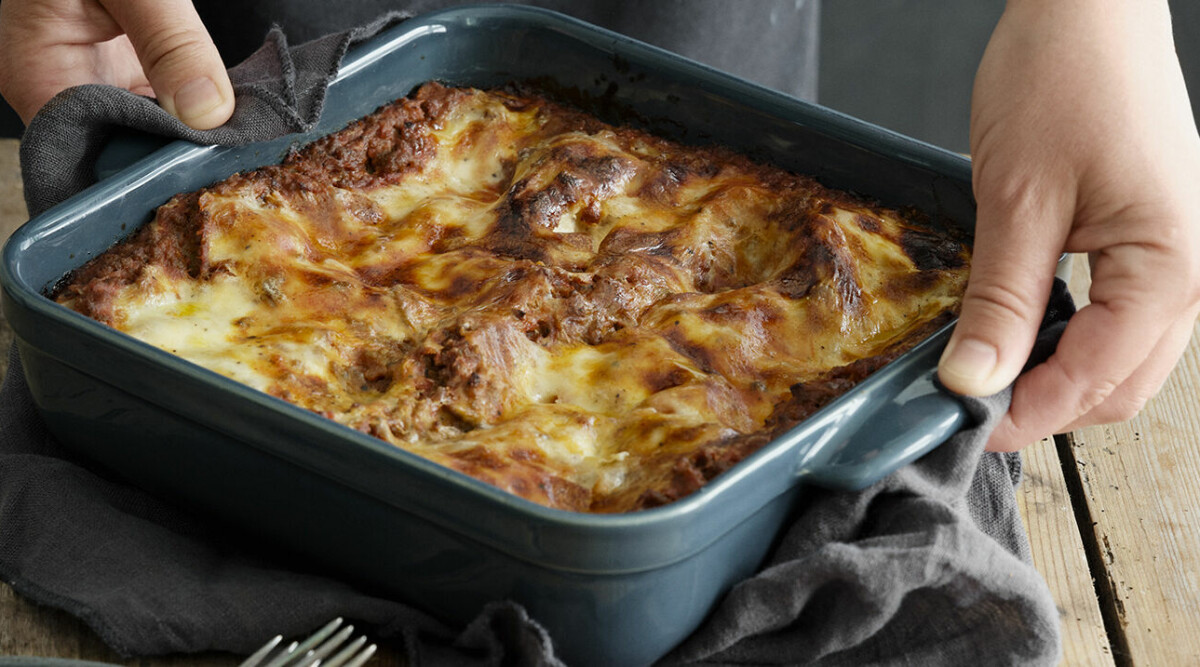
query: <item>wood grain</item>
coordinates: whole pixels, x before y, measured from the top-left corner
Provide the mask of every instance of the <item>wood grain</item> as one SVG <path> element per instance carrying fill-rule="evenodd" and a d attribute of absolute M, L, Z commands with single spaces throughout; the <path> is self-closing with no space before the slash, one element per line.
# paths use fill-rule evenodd
<path fill-rule="evenodd" d="M 18 155 L 19 142 L 14 139 L 0 139 L 0 246 L 22 224 L 27 220 L 26 209 L 23 198 Z M 6 372 L 8 361 L 8 350 L 12 340 L 12 334 L 0 310 L 0 379 Z"/>
<path fill-rule="evenodd" d="M 0 139 L 0 240 L 4 239 L 27 220 L 27 216 L 23 196 L 23 190 L 20 172 L 18 153 L 19 142 L 14 139 Z"/>
<path fill-rule="evenodd" d="M 1158 397 L 1152 399 L 1140 415 L 1129 422 L 1109 426 L 1087 428 L 1070 435 L 1069 439 L 1104 564 L 1104 573 L 1132 664 L 1167 665 L 1200 664 L 1200 435 L 1200 335 L 1194 335 L 1189 349 Z"/>
<path fill-rule="evenodd" d="M 1058 608 L 1062 625 L 1064 665 L 1095 666 L 1113 666 L 1114 661 L 1070 497 L 1054 441 L 1048 438 L 1025 449 L 1022 456 L 1024 477 L 1017 494 L 1018 505 L 1028 533 L 1034 565 L 1046 580 Z"/>
<path fill-rule="evenodd" d="M 34 605 L 21 597 L 7 584 L 0 584 L 0 655 L 54 656 L 108 662 L 119 662 L 119 657 L 109 648 L 77 618 L 59 610 Z"/>
<path fill-rule="evenodd" d="M 1135 419 L 1119 424 L 1081 429 L 1068 435 L 1066 440 L 1087 512 L 1093 522 L 1092 530 L 1101 566 L 1094 574 L 1114 618 L 1116 663 L 1139 665 L 1200 665 L 1200 325 L 1195 325 L 1188 349 L 1160 392 Z M 1082 306 L 1090 282 L 1085 258 L 1077 258 L 1071 289 Z"/>

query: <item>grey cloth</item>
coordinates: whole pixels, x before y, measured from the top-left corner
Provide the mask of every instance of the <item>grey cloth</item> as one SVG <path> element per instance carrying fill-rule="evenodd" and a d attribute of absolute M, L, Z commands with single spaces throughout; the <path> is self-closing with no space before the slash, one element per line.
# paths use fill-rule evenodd
<path fill-rule="evenodd" d="M 734 587 L 701 628 L 664 659 L 665 663 L 774 664 L 1051 665 L 1060 659 L 1058 615 L 1045 583 L 1031 565 L 1014 497 L 1020 458 L 982 453 L 988 433 L 1009 402 L 1006 394 L 982 400 L 965 400 L 976 424 L 918 461 L 861 493 L 812 491 L 761 572 Z M 255 540 L 124 485 L 76 460 L 51 438 L 35 410 L 15 352 L 0 397 L 0 574 L 24 597 L 77 615 L 124 656 L 217 650 L 248 652 L 274 633 L 301 636 L 337 614 L 366 624 L 377 636 L 401 638 L 413 665 L 475 664 L 556 665 L 552 638 L 516 604 L 497 600 L 465 628 L 448 628 L 419 611 L 343 584 L 312 567 L 255 547 Z M 234 73 L 247 105 L 220 134 L 237 143 L 295 129 L 319 110 L 324 81 L 358 31 L 287 51 L 281 34 Z M 31 209 L 40 210 L 79 188 L 89 151 L 68 150 L 62 139 L 95 114 L 156 132 L 173 124 L 153 105 L 113 89 L 93 87 L 64 92 L 28 129 L 22 153 Z M 1046 355 L 1074 307 L 1058 282 L 1037 354 Z M 75 174 L 51 185 L 36 180 L 56 172 Z M 185 130 L 166 128 L 174 136 L 189 136 Z M 218 140 L 211 133 L 194 139 Z"/>
<path fill-rule="evenodd" d="M 926 456 L 860 493 L 821 493 L 808 503 L 762 571 L 734 587 L 705 625 L 672 653 L 670 662 L 713 664 L 923 665 L 1057 665 L 1059 633 L 1056 609 L 1041 577 L 1029 564 L 1028 546 L 1015 505 L 1013 478 L 1019 477 L 1019 457 L 982 453 L 986 437 L 1009 404 L 1009 392 L 965 403 L 979 426 L 961 433 Z"/>
<path fill-rule="evenodd" d="M 132 128 L 147 134 L 205 144 L 238 145 L 311 129 L 319 118 L 327 88 L 348 48 L 410 15 L 404 12 L 389 12 L 368 24 L 340 33 L 333 34 L 290 48 L 282 30 L 272 28 L 261 48 L 229 72 L 236 96 L 236 108 L 231 120 L 216 129 L 201 131 L 190 128 L 161 109 L 153 100 L 115 87 L 95 84 L 79 86 L 63 91 L 46 104 L 30 122 L 21 140 L 20 159 L 29 214 L 37 214 L 95 182 L 94 168 L 101 149 L 123 128 Z"/>
<path fill-rule="evenodd" d="M 962 398 L 974 423 L 925 456 L 858 493 L 819 491 L 810 497 L 763 568 L 754 576 L 734 586 L 702 627 L 664 659 L 667 664 L 946 665 L 1057 665 L 1062 656 L 1058 611 L 1042 577 L 1032 566 L 1028 542 L 1016 504 L 1015 491 L 1021 479 L 1020 455 L 983 452 L 988 436 L 1011 402 L 1011 388 L 989 398 Z M 1057 279 L 1027 369 L 1051 355 L 1075 307 L 1064 282 Z"/>

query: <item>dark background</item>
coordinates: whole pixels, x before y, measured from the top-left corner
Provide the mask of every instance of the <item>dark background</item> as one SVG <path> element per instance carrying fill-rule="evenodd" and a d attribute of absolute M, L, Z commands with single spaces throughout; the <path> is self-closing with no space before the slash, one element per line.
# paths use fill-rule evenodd
<path fill-rule="evenodd" d="M 970 98 L 973 77 L 991 32 L 1004 9 L 1004 0 L 824 0 L 822 7 L 819 100 L 824 105 L 951 150 L 967 153 Z M 1194 114 L 1200 112 L 1200 0 L 1170 0 L 1176 45 L 1187 81 Z"/>
<path fill-rule="evenodd" d="M 825 0 L 821 7 L 821 31 L 819 100 L 822 104 L 897 131 L 955 151 L 967 152 L 970 94 L 973 77 L 991 31 L 1003 10 L 1004 0 Z M 1177 49 L 1187 79 L 1194 110 L 1200 111 L 1200 3 L 1196 0 L 1171 0 Z M 19 136 L 23 125 L 7 106 L 0 109 L 0 136 Z M 380 7 L 391 3 L 380 0 Z"/>

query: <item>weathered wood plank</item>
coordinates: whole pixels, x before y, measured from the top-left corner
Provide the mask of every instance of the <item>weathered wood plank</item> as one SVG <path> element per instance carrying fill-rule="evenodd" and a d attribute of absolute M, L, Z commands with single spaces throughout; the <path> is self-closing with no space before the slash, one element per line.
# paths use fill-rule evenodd
<path fill-rule="evenodd" d="M 1200 664 L 1200 398 L 1200 335 L 1194 336 L 1188 352 L 1158 397 L 1152 400 L 1138 417 L 1126 423 L 1083 429 L 1069 437 L 1102 556 L 1117 613 L 1133 664 Z"/>
<path fill-rule="evenodd" d="M 1198 324 L 1184 356 L 1160 392 L 1134 420 L 1114 425 L 1082 429 L 1067 436 L 1075 464 L 1103 566 L 1101 587 L 1111 592 L 1113 608 L 1120 634 L 1117 661 L 1140 665 L 1200 664 L 1200 328 Z M 1085 295 L 1088 278 L 1085 261 L 1078 261 L 1072 280 L 1072 292 Z"/>
<path fill-rule="evenodd" d="M 119 656 L 109 649 L 78 619 L 62 611 L 36 606 L 17 595 L 9 585 L 0 583 L 0 655 L 18 655 L 51 656 L 107 662 L 119 662 Z"/>
<path fill-rule="evenodd" d="M 18 156 L 18 141 L 14 139 L 0 139 L 0 248 L 13 231 L 27 220 L 26 210 L 23 198 Z M 12 333 L 6 323 L 2 312 L 0 312 L 0 378 L 4 377 L 8 362 L 7 353 L 12 340 Z"/>
<path fill-rule="evenodd" d="M 1112 666 L 1114 662 L 1083 545 L 1060 461 L 1052 439 L 1048 438 L 1023 450 L 1024 479 L 1017 493 L 1018 505 L 1028 533 L 1034 565 L 1046 580 L 1060 613 L 1063 637 L 1063 664 L 1075 666 Z"/>
<path fill-rule="evenodd" d="M 0 239 L 6 238 L 9 234 L 26 221 L 27 217 L 23 196 L 23 188 L 20 173 L 18 153 L 19 142 L 14 139 L 0 139 Z"/>

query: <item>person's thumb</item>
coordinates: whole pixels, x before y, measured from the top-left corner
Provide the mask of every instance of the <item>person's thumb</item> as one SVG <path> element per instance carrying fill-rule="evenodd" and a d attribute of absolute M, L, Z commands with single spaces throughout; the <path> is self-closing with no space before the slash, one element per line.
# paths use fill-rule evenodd
<path fill-rule="evenodd" d="M 958 322 L 939 363 L 939 379 L 948 389 L 964 395 L 985 396 L 999 392 L 1015 380 L 1029 356 L 1047 303 L 1057 261 L 1070 220 L 1066 207 L 1039 200 L 1026 189 L 1023 197 L 999 197 L 977 185 L 977 219 L 971 271 Z"/>
<path fill-rule="evenodd" d="M 105 0 L 106 8 L 128 36 L 160 105 L 169 113 L 195 129 L 209 129 L 219 126 L 229 119 L 234 109 L 234 93 L 220 55 L 190 0 Z"/>

